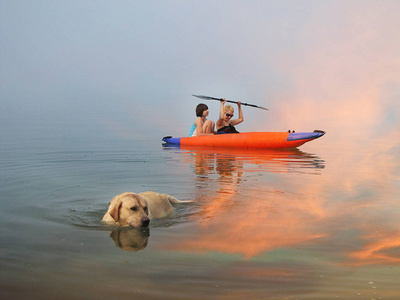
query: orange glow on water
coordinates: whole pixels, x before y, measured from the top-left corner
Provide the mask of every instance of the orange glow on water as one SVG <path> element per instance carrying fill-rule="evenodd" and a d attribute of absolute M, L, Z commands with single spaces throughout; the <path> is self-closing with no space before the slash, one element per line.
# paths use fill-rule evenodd
<path fill-rule="evenodd" d="M 355 158 L 350 167 L 347 160 L 336 159 L 335 168 L 326 171 L 324 159 L 296 149 L 281 151 L 242 151 L 235 149 L 186 149 L 188 155 L 183 155 L 183 159 L 193 166 L 199 181 L 208 188 L 199 190 L 198 202 L 201 208 L 194 217 L 198 225 L 195 235 L 175 242 L 173 246 L 166 247 L 197 253 L 218 252 L 241 255 L 247 259 L 281 249 L 290 249 L 310 245 L 318 246 L 349 232 L 359 231 L 365 233 L 373 231 L 373 226 L 368 227 L 368 221 L 376 225 L 377 211 L 386 208 L 366 194 L 369 185 L 383 184 L 389 178 L 385 176 L 376 177 L 374 170 L 385 167 L 393 173 L 396 169 L 395 165 L 387 165 L 387 161 L 393 162 L 392 151 L 385 158 L 373 155 L 394 147 L 384 143 L 378 143 L 373 149 L 353 153 Z M 347 264 L 398 263 L 399 259 L 394 254 L 400 246 L 399 234 L 390 230 L 392 224 L 382 225 L 379 236 L 360 235 L 360 242 L 348 240 L 348 246 L 339 248 L 331 247 L 326 253 L 335 252 Z M 256 177 L 265 173 L 280 174 L 280 182 L 271 182 L 267 179 Z M 381 195 L 390 202 L 390 190 L 387 195 Z M 296 176 L 297 172 L 303 175 Z"/>

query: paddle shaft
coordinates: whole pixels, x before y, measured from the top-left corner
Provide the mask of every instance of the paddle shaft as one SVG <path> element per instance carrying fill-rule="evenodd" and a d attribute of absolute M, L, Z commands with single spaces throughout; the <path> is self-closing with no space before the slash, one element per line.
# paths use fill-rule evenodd
<path fill-rule="evenodd" d="M 238 104 L 238 101 L 228 100 L 222 98 L 218 98 L 206 96 L 196 95 L 192 95 L 192 96 L 203 99 L 208 100 L 226 101 L 226 102 Z M 252 104 L 245 103 L 241 102 L 241 105 L 248 106 L 256 108 L 265 109 L 263 110 L 268 110 L 268 109 L 263 107 Z"/>

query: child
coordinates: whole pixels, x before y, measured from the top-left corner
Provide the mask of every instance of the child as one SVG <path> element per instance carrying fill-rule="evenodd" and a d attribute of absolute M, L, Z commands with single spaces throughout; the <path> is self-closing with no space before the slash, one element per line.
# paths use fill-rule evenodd
<path fill-rule="evenodd" d="M 192 125 L 191 129 L 190 130 L 189 137 L 195 136 L 208 135 L 212 135 L 218 133 L 214 130 L 215 124 L 216 123 L 210 120 L 207 120 L 207 116 L 209 115 L 208 107 L 206 104 L 200 103 L 196 108 L 196 114 L 197 118 Z"/>

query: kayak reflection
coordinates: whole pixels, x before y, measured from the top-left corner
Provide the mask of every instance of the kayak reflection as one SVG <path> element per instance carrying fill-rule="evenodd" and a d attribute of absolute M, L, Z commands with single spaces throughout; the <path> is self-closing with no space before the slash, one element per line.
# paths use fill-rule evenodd
<path fill-rule="evenodd" d="M 196 252 L 218 251 L 228 253 L 239 253 L 247 257 L 252 257 L 266 251 L 286 246 L 299 244 L 326 236 L 316 227 L 310 226 L 310 221 L 320 218 L 320 209 L 317 201 L 303 201 L 296 194 L 296 187 L 291 180 L 307 177 L 309 181 L 316 175 L 320 175 L 321 170 L 325 168 L 325 162 L 319 156 L 301 151 L 297 148 L 280 150 L 266 149 L 188 148 L 181 146 L 179 152 L 180 158 L 188 162 L 195 175 L 195 187 L 194 200 L 201 204 L 201 208 L 195 216 L 199 225 L 196 235 L 196 239 L 183 240 L 178 243 L 180 248 Z M 293 178 L 292 174 L 298 174 L 305 175 Z"/>
<path fill-rule="evenodd" d="M 235 172 L 262 172 L 285 173 L 308 173 L 319 174 L 320 170 L 325 168 L 325 161 L 316 155 L 304 152 L 296 148 L 286 149 L 256 149 L 218 148 L 187 146 L 164 146 L 164 149 L 180 149 L 181 154 L 187 159 L 192 160 L 195 173 L 199 175 L 210 175 L 216 173 L 222 177 L 226 176 L 230 176 Z"/>

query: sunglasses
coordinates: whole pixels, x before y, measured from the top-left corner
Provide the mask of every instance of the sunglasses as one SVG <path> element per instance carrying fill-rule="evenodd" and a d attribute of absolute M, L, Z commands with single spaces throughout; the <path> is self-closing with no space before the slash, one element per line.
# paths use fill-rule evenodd
<path fill-rule="evenodd" d="M 232 118 L 233 116 L 233 114 L 228 114 L 227 112 L 226 116 Z"/>

